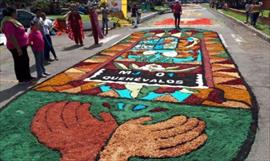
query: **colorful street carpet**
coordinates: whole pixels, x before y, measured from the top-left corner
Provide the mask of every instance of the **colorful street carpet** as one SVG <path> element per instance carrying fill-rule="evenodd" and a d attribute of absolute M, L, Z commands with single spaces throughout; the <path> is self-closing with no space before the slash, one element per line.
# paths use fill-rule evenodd
<path fill-rule="evenodd" d="M 257 108 L 253 95 L 221 41 L 217 33 L 206 30 L 186 28 L 180 30 L 170 29 L 147 30 L 134 33 L 113 46 L 79 63 L 31 89 L 14 100 L 0 111 L 0 160 L 5 161 L 120 161 L 238 161 L 244 160 L 249 152 L 255 136 L 257 124 Z"/>
<path fill-rule="evenodd" d="M 183 25 L 211 25 L 213 24 L 211 19 L 205 18 L 184 18 L 186 19 L 181 19 L 181 20 L 180 24 Z M 154 23 L 157 26 L 171 25 L 171 26 L 175 25 L 175 22 L 173 18 L 167 18 L 162 20 L 161 20 Z"/>

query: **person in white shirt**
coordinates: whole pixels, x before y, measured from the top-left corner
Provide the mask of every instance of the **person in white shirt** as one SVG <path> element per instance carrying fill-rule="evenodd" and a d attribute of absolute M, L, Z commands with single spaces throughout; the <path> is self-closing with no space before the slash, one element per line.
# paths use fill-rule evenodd
<path fill-rule="evenodd" d="M 42 11 L 42 10 L 38 8 L 37 10 L 36 8 L 36 15 L 33 19 L 32 21 L 37 23 L 39 27 L 39 29 L 44 36 L 44 22 L 42 18 L 41 19 Z"/>
<path fill-rule="evenodd" d="M 51 52 L 53 54 L 54 58 L 54 60 L 58 60 L 58 59 L 55 52 L 52 41 L 50 34 L 50 30 L 52 29 L 52 21 L 50 19 L 46 18 L 46 14 L 43 12 L 42 11 L 41 17 L 43 21 L 44 36 L 45 38 L 45 55 L 47 55 L 47 57 L 50 53 Z"/>
<path fill-rule="evenodd" d="M 251 1 L 247 1 L 245 6 L 246 18 L 246 19 L 245 23 L 249 23 L 250 13 L 251 5 Z"/>

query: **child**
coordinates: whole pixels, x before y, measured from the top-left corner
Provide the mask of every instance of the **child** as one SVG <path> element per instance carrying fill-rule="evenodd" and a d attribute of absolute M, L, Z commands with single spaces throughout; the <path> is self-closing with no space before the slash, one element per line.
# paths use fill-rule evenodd
<path fill-rule="evenodd" d="M 51 74 L 47 73 L 46 72 L 44 66 L 44 51 L 45 45 L 44 40 L 42 34 L 39 29 L 39 25 L 37 21 L 32 21 L 31 24 L 31 31 L 29 35 L 29 44 L 31 45 L 33 53 L 34 53 L 36 64 L 37 77 L 40 79 L 40 78 L 44 78 L 49 75 Z"/>

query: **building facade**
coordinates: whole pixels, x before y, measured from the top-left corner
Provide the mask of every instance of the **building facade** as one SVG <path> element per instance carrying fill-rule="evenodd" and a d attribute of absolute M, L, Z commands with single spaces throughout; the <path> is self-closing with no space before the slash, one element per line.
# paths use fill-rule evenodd
<path fill-rule="evenodd" d="M 270 11 L 270 0 L 263 0 L 263 5 L 264 3 L 263 8 L 265 9 L 269 9 Z"/>

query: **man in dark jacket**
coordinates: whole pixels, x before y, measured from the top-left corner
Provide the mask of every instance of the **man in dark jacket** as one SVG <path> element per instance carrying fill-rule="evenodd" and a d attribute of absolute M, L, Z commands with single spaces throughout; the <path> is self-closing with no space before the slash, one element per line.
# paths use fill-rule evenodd
<path fill-rule="evenodd" d="M 175 23 L 175 27 L 180 29 L 180 21 L 182 13 L 182 7 L 179 1 L 180 0 L 176 0 L 172 7 L 173 15 L 174 13 Z"/>
<path fill-rule="evenodd" d="M 139 13 L 137 5 L 134 3 L 131 9 L 131 16 L 133 20 L 134 26 L 134 28 L 137 28 L 138 26 L 138 19 Z"/>

